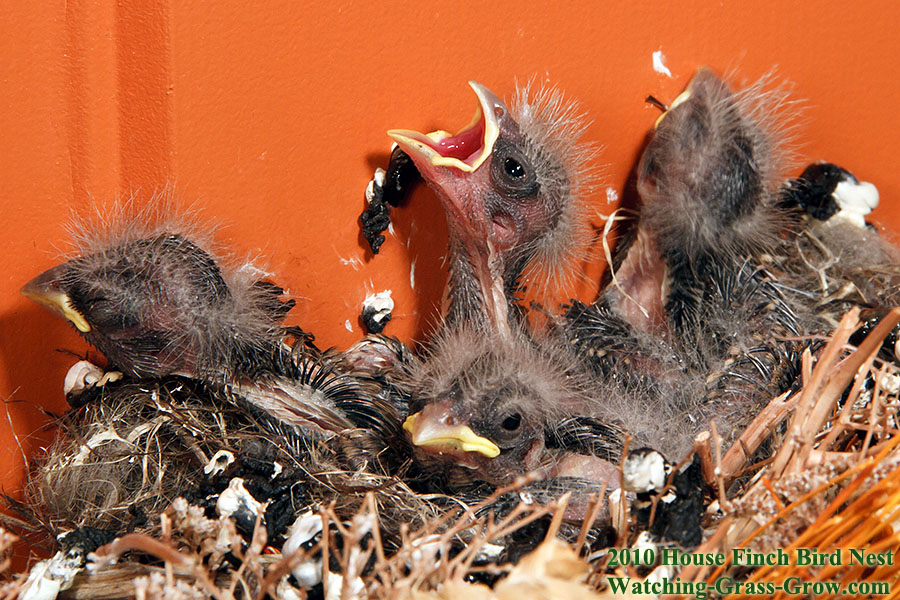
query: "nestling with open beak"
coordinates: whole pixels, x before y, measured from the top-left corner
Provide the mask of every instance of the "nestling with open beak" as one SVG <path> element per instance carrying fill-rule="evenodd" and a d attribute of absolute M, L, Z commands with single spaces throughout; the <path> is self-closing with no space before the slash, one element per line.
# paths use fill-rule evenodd
<path fill-rule="evenodd" d="M 522 89 L 511 109 L 482 85 L 471 83 L 481 105 L 473 123 L 454 136 L 441 131 L 426 135 L 396 130 L 389 132 L 439 197 L 449 219 L 451 267 L 448 314 L 427 355 L 407 368 L 412 414 L 404 423 L 424 468 L 446 479 L 479 480 L 500 484 L 528 471 L 537 471 L 548 477 L 571 475 L 597 478 L 614 487 L 619 479 L 615 466 L 624 438 L 616 426 L 598 426 L 596 443 L 582 443 L 578 450 L 589 449 L 578 461 L 577 473 L 572 473 L 573 451 L 561 448 L 560 440 L 571 439 L 556 431 L 568 416 L 593 414 L 595 392 L 581 374 L 561 340 L 548 337 L 539 339 L 529 333 L 515 298 L 524 277 L 541 285 L 560 278 L 582 246 L 584 229 L 582 197 L 590 185 L 590 171 L 585 167 L 593 148 L 577 141 L 586 126 L 572 105 L 564 102 L 557 91 L 543 91 L 532 97 Z"/>
<path fill-rule="evenodd" d="M 507 314 L 516 313 L 515 294 L 523 276 L 541 289 L 564 274 L 584 246 L 586 228 L 583 199 L 592 182 L 588 165 L 595 148 L 578 141 L 587 125 L 574 106 L 564 102 L 559 92 L 547 89 L 530 97 L 528 88 L 520 90 L 511 108 L 482 85 L 470 82 L 480 104 L 473 122 L 455 135 L 440 130 L 426 135 L 406 130 L 393 130 L 388 133 L 406 153 L 440 199 L 449 223 L 451 256 L 448 309 L 444 325 L 451 328 L 458 322 L 486 324 L 490 329 L 504 328 Z"/>

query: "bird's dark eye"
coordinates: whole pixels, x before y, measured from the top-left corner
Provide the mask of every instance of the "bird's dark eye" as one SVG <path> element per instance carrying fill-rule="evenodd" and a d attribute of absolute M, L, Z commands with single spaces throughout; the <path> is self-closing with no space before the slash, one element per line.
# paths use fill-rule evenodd
<path fill-rule="evenodd" d="M 529 429 L 526 422 L 521 413 L 516 412 L 512 413 L 501 413 L 500 418 L 483 428 L 487 437 L 503 450 L 509 450 L 515 448 L 525 448 L 531 438 L 528 435 Z"/>
<path fill-rule="evenodd" d="M 515 431 L 520 427 L 521 423 L 521 416 L 518 412 L 508 416 L 502 421 L 501 426 L 504 430 L 509 431 Z"/>
<path fill-rule="evenodd" d="M 491 182 L 502 197 L 514 200 L 521 200 L 537 196 L 540 190 L 534 166 L 525 153 L 512 143 L 501 138 L 494 147 L 490 173 Z"/>
<path fill-rule="evenodd" d="M 504 170 L 509 177 L 513 179 L 520 179 L 526 176 L 525 168 L 515 159 L 511 157 L 507 157 L 504 162 Z"/>
<path fill-rule="evenodd" d="M 136 326 L 138 322 L 135 316 L 132 315 L 119 304 L 103 296 L 96 296 L 89 299 L 85 304 L 84 315 L 93 326 L 106 331 L 123 329 Z"/>

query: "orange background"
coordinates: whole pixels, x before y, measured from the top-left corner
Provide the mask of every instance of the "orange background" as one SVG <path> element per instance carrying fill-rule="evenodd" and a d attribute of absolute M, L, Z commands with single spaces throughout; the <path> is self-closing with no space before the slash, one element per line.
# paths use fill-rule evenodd
<path fill-rule="evenodd" d="M 62 379 L 73 358 L 57 349 L 84 353 L 86 346 L 69 326 L 18 295 L 21 284 L 57 262 L 67 243 L 64 228 L 69 210 L 83 211 L 136 190 L 144 196 L 169 185 L 182 200 L 203 206 L 206 218 L 226 225 L 219 237 L 239 254 L 258 254 L 298 301 L 292 320 L 315 333 L 321 345 L 347 346 L 362 335 L 357 319 L 360 303 L 368 291 L 393 290 L 397 309 L 386 333 L 418 339 L 433 321 L 445 276 L 441 266 L 447 231 L 435 198 L 421 186 L 406 208 L 395 212 L 397 237 L 390 237 L 375 261 L 363 250 L 357 220 L 373 167 L 386 164 L 390 143 L 384 132 L 393 127 L 452 130 L 468 123 L 476 101 L 465 81 L 474 78 L 508 99 L 515 82 L 536 78 L 559 86 L 579 101 L 594 121 L 586 138 L 602 143 L 606 176 L 594 199 L 598 212 L 609 213 L 605 187 L 622 192 L 645 135 L 659 111 L 643 102 L 649 92 L 668 102 L 680 92 L 695 69 L 703 64 L 753 80 L 777 65 L 780 76 L 796 83 L 796 96 L 808 100 L 797 149 L 805 161 L 826 157 L 879 186 L 882 202 L 875 220 L 898 227 L 896 208 L 900 182 L 897 159 L 900 40 L 897 2 L 687 2 L 574 3 L 537 1 L 499 2 L 310 2 L 266 0 L 244 3 L 149 0 L 143 3 L 71 0 L 56 3 L 6 2 L 0 15 L 2 84 L 0 198 L 5 238 L 0 260 L 0 397 L 6 399 L 9 419 L 0 418 L 0 458 L 7 492 L 21 485 L 23 454 L 32 454 L 48 434 L 35 432 L 48 420 L 39 410 L 63 411 Z M 653 71 L 650 54 L 661 49 L 672 77 Z M 594 293 L 589 283 L 574 292 L 587 300 Z"/>

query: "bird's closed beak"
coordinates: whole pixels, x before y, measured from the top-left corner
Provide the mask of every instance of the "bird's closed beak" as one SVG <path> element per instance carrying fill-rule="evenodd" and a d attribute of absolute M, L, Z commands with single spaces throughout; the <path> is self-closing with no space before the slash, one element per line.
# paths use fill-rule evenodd
<path fill-rule="evenodd" d="M 446 406 L 441 401 L 427 406 L 421 411 L 411 415 L 404 421 L 403 429 L 410 433 L 413 444 L 418 447 L 422 447 L 438 453 L 474 452 L 493 459 L 501 453 L 498 446 L 486 438 L 479 436 L 468 426 L 452 423 Z"/>
<path fill-rule="evenodd" d="M 428 171 L 436 167 L 450 167 L 465 173 L 472 173 L 490 156 L 499 134 L 499 119 L 508 112 L 506 105 L 500 99 L 484 86 L 471 80 L 468 84 L 473 88 L 479 101 L 479 107 L 471 123 L 454 135 L 442 130 L 424 134 L 410 130 L 396 129 L 388 131 L 388 135 L 411 157 L 421 171 Z"/>
<path fill-rule="evenodd" d="M 711 82 L 720 80 L 709 67 L 701 67 L 692 78 L 686 90 L 679 94 L 675 99 L 657 119 L 654 125 L 654 130 L 658 128 L 663 119 L 674 109 L 688 100 L 695 94 L 697 89 Z"/>
<path fill-rule="evenodd" d="M 675 99 L 657 119 L 654 124 L 654 130 L 658 128 L 663 119 L 675 108 L 689 99 L 692 93 L 690 88 L 678 95 Z"/>
<path fill-rule="evenodd" d="M 71 322 L 82 334 L 90 331 L 91 327 L 83 315 L 72 305 L 70 297 L 60 289 L 58 282 L 66 265 L 62 264 L 42 273 L 24 285 L 20 290 L 21 294 Z"/>

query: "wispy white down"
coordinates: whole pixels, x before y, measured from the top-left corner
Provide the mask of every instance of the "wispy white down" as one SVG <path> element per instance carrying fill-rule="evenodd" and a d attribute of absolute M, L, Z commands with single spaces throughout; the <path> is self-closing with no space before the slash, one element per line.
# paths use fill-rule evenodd
<path fill-rule="evenodd" d="M 339 257 L 341 263 L 346 266 L 350 266 L 357 271 L 361 268 L 362 264 L 361 260 L 355 257 L 352 257 L 348 259 L 343 258 Z"/>

